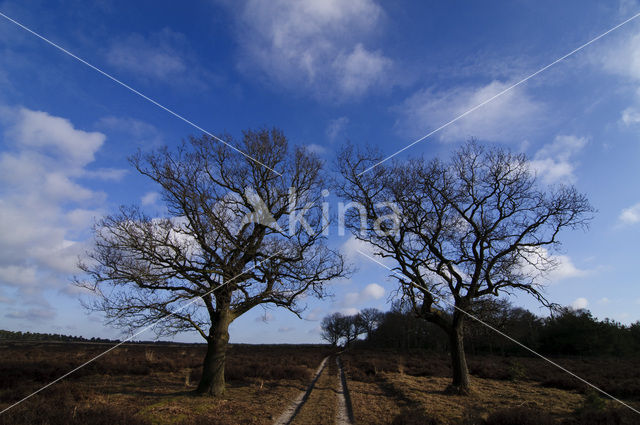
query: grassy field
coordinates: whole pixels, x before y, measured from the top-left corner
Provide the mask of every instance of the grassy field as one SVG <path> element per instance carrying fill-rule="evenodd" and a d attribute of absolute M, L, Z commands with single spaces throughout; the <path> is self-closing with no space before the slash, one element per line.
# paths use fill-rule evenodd
<path fill-rule="evenodd" d="M 191 396 L 190 392 L 197 383 L 205 347 L 182 345 L 124 345 L 22 403 L 0 417 L 0 424 L 270 424 L 307 388 L 317 367 L 330 350 L 323 346 L 257 346 L 235 345 L 230 348 L 227 367 L 228 388 L 225 397 L 218 399 Z M 639 424 L 636 414 L 616 403 L 598 398 L 582 383 L 540 360 L 529 358 L 471 357 L 469 363 L 473 378 L 474 393 L 467 397 L 454 396 L 444 393 L 449 381 L 449 368 L 446 357 L 422 353 L 407 354 L 379 351 L 356 350 L 341 354 L 356 423 L 369 424 L 533 424 Z M 5 343 L 0 344 L 0 407 L 4 408 L 105 350 L 110 345 L 75 343 Z M 569 369 L 626 402 L 640 409 L 640 359 L 568 359 L 555 359 Z M 335 424 L 338 371 L 333 356 L 292 423 L 299 424 Z"/>
<path fill-rule="evenodd" d="M 640 416 L 616 402 L 602 400 L 588 386 L 541 359 L 498 357 L 469 357 L 468 361 L 472 379 L 473 393 L 465 398 L 445 393 L 451 376 L 447 357 L 420 353 L 409 354 L 380 351 L 359 350 L 342 355 L 348 377 L 356 422 L 371 424 L 416 424 L 420 423 L 505 425 L 510 424 L 633 424 L 640 423 Z M 640 359 L 578 359 L 562 358 L 555 361 L 588 381 L 640 410 Z"/>
<path fill-rule="evenodd" d="M 202 346 L 157 346 L 123 345 L 87 366 L 0 416 L 0 424 L 83 424 L 88 423 L 111 424 L 268 424 L 281 412 L 293 397 L 305 388 L 311 375 L 326 353 L 326 348 L 310 346 L 232 346 L 229 351 L 226 372 L 228 383 L 227 394 L 221 400 L 189 395 L 198 382 L 204 351 Z M 15 402 L 105 350 L 110 345 L 69 343 L 5 343 L 0 346 L 0 403 L 3 408 Z"/>

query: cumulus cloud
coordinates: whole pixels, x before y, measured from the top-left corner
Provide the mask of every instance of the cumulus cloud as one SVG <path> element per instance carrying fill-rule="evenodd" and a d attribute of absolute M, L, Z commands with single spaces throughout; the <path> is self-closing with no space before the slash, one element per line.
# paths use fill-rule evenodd
<path fill-rule="evenodd" d="M 374 87 L 379 88 L 388 85 L 393 62 L 380 51 L 367 48 L 364 44 L 381 26 L 384 13 L 381 7 L 372 0 L 354 0 L 347 2 L 335 0 L 278 0 L 267 2 L 248 0 L 239 11 L 232 11 L 238 22 L 238 34 L 241 51 L 240 68 L 250 73 L 257 70 L 270 81 L 292 89 L 301 87 L 319 97 L 344 99 L 362 96 Z"/>
<path fill-rule="evenodd" d="M 373 299 L 377 300 L 382 298 L 385 294 L 385 289 L 380 285 L 376 283 L 371 283 L 364 288 L 361 292 L 361 298 L 365 300 Z"/>
<path fill-rule="evenodd" d="M 360 262 L 364 261 L 371 264 L 371 260 L 363 256 L 361 252 L 371 257 L 375 257 L 378 261 L 382 261 L 380 258 L 375 256 L 376 248 L 371 244 L 365 241 L 359 239 L 352 235 L 342 244 L 341 249 L 342 252 L 349 261 L 356 262 Z"/>
<path fill-rule="evenodd" d="M 630 107 L 625 109 L 622 113 L 621 119 L 622 123 L 627 126 L 631 126 L 640 123 L 640 110 L 634 107 Z"/>
<path fill-rule="evenodd" d="M 636 81 L 640 81 L 640 33 L 636 33 L 626 37 L 619 37 L 611 41 L 605 46 L 603 46 L 596 52 L 592 56 L 596 62 L 600 64 L 604 70 L 610 73 L 622 76 Z"/>
<path fill-rule="evenodd" d="M 1 109 L 0 118 L 4 128 L 2 144 L 6 147 L 0 154 L 0 261 L 0 284 L 31 297 L 31 302 L 42 296 L 42 290 L 64 287 L 68 275 L 77 271 L 76 264 L 77 256 L 84 251 L 85 234 L 94 217 L 100 216 L 105 194 L 85 186 L 80 179 L 88 177 L 110 179 L 109 173 L 96 173 L 87 167 L 95 160 L 95 155 L 105 141 L 105 135 L 98 132 L 89 132 L 75 128 L 69 120 L 40 111 L 35 111 L 24 108 L 6 108 Z M 24 314 L 38 315 L 25 309 Z M 16 313 L 12 316 L 16 318 L 20 315 Z"/>
<path fill-rule="evenodd" d="M 530 163 L 530 165 L 539 177 L 547 184 L 561 182 L 567 182 L 571 183 L 575 182 L 576 178 L 574 173 L 577 165 L 574 158 L 587 144 L 587 139 L 583 137 L 579 137 L 572 135 L 557 135 L 553 142 L 545 145 L 537 151 Z"/>
<path fill-rule="evenodd" d="M 346 308 L 350 308 L 356 305 L 360 304 L 365 303 L 372 300 L 378 300 L 384 297 L 386 292 L 384 288 L 380 285 L 376 283 L 369 284 L 359 292 L 350 292 L 345 295 L 340 304 L 341 305 Z"/>
<path fill-rule="evenodd" d="M 362 44 L 358 43 L 350 53 L 346 54 L 342 53 L 334 60 L 333 66 L 338 76 L 337 83 L 340 91 L 345 95 L 358 97 L 367 91 L 374 85 L 385 83 L 388 72 L 391 68 L 392 62 L 389 58 L 387 58 L 379 51 L 372 52 L 365 49 Z"/>
<path fill-rule="evenodd" d="M 583 297 L 580 297 L 576 299 L 571 303 L 571 308 L 574 310 L 587 309 L 588 305 L 589 304 L 587 299 Z"/>
<path fill-rule="evenodd" d="M 445 142 L 459 141 L 474 137 L 483 140 L 502 142 L 510 142 L 519 141 L 533 133 L 545 115 L 544 107 L 527 93 L 523 87 L 516 87 L 475 110 L 437 133 L 436 137 Z M 483 86 L 471 86 L 457 87 L 447 90 L 436 90 L 429 88 L 418 91 L 403 102 L 397 109 L 400 116 L 396 123 L 398 130 L 413 137 L 418 137 L 426 134 L 456 118 L 508 88 L 512 83 L 499 81 L 493 81 Z"/>
<path fill-rule="evenodd" d="M 346 316 L 350 316 L 358 314 L 360 311 L 360 310 L 354 307 L 349 307 L 340 309 L 339 310 L 338 312 Z"/>
<path fill-rule="evenodd" d="M 103 134 L 96 132 L 86 132 L 82 130 L 75 129 L 69 121 L 63 118 L 52 116 L 45 112 L 20 108 L 17 110 L 5 109 L 5 119 L 14 123 L 7 131 L 5 136 L 17 143 L 23 150 L 21 153 L 29 153 L 33 154 L 42 153 L 55 156 L 55 160 L 62 160 L 68 165 L 73 165 L 77 170 L 93 161 L 95 152 L 101 147 L 107 137 Z"/>
<path fill-rule="evenodd" d="M 587 270 L 577 267 L 569 256 L 558 254 L 553 254 L 544 248 L 538 248 L 536 255 L 532 254 L 530 258 L 531 263 L 524 261 L 522 265 L 523 272 L 531 276 L 541 278 L 551 283 L 554 283 L 562 280 L 586 276 L 593 272 L 593 270 Z M 551 270 L 542 274 L 533 264 L 537 265 L 541 267 L 552 266 Z"/>
<path fill-rule="evenodd" d="M 640 32 L 636 32 L 629 35 L 625 31 L 616 37 L 609 40 L 592 52 L 590 58 L 594 65 L 605 72 L 618 77 L 627 84 L 636 88 L 635 99 L 633 99 L 633 105 L 626 108 L 622 111 L 620 121 L 627 126 L 637 125 L 640 121 Z M 624 91 L 629 91 L 626 87 Z M 631 2 L 622 2 L 629 4 Z"/>
<path fill-rule="evenodd" d="M 637 224 L 640 220 L 640 203 L 637 203 L 627 208 L 623 209 L 619 216 L 619 222 L 622 224 L 628 224 L 626 225 Z"/>
<path fill-rule="evenodd" d="M 556 281 L 573 278 L 587 276 L 591 271 L 578 268 L 576 265 L 575 265 L 570 257 L 566 255 L 552 255 L 552 259 L 556 262 L 557 266 L 555 269 L 548 274 L 548 279 L 552 281 Z"/>
<path fill-rule="evenodd" d="M 156 204 L 156 203 L 160 198 L 160 194 L 157 192 L 149 192 L 147 193 L 141 197 L 141 204 L 144 206 L 148 206 Z"/>

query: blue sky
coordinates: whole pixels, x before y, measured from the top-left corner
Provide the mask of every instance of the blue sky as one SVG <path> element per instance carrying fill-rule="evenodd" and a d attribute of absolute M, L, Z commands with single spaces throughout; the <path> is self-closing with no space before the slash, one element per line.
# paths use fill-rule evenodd
<path fill-rule="evenodd" d="M 278 125 L 294 144 L 306 145 L 330 162 L 342 142 L 376 145 L 389 155 L 640 11 L 636 1 L 485 1 L 378 2 L 374 0 L 328 1 L 195 1 L 186 6 L 175 2 L 65 1 L 23 1 L 0 1 L 0 11 L 211 132 L 239 134 L 242 129 Z M 152 214 L 161 214 L 155 187 L 131 170 L 126 158 L 136 151 L 174 145 L 199 131 L 0 17 L 0 328 L 108 337 L 119 336 L 118 331 L 104 326 L 98 313 L 89 315 L 80 307 L 78 290 L 70 284 L 78 255 L 87 247 L 92 220 L 124 204 L 139 203 Z M 571 182 L 588 195 L 598 212 L 589 232 L 565 233 L 559 269 L 548 277 L 547 296 L 556 303 L 588 308 L 599 318 L 609 317 L 627 324 L 640 319 L 640 289 L 636 268 L 640 227 L 640 17 L 404 152 L 401 157 L 445 155 L 470 136 L 528 154 L 544 183 Z M 335 297 L 322 301 L 310 300 L 302 321 L 286 311 L 255 309 L 232 324 L 232 342 L 317 342 L 319 319 L 334 311 L 353 312 L 366 307 L 386 308 L 395 285 L 382 268 L 355 254 L 358 244 L 334 230 L 330 238 L 360 270 L 348 280 L 330 285 Z M 532 300 L 522 295 L 513 302 L 543 314 Z M 182 335 L 179 339 L 198 341 L 196 336 Z"/>

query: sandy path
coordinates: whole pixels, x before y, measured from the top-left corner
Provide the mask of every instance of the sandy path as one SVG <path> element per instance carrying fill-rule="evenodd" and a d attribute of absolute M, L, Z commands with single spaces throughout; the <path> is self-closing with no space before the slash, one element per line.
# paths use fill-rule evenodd
<path fill-rule="evenodd" d="M 301 392 L 292 403 L 274 423 L 274 425 L 286 425 L 291 424 L 293 420 L 304 404 L 313 390 L 314 387 L 321 374 L 325 368 L 329 357 L 327 356 L 322 361 L 319 367 L 318 367 L 310 384 L 305 391 Z"/>
<path fill-rule="evenodd" d="M 338 403 L 338 407 L 336 419 L 336 425 L 350 425 L 354 423 L 351 403 L 344 373 L 340 357 L 336 356 L 336 363 L 338 367 L 338 389 L 337 393 Z"/>

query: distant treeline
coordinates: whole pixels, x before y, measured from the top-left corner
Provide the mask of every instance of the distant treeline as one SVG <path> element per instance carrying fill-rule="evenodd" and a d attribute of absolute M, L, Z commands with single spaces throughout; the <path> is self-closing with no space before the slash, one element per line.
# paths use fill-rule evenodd
<path fill-rule="evenodd" d="M 122 341 L 118 339 L 97 338 L 99 337 L 86 338 L 78 336 L 45 333 L 25 332 L 16 331 L 0 330 L 0 341 L 41 341 L 64 342 L 106 343 L 118 343 Z M 145 344 L 168 345 L 174 344 L 181 345 L 193 345 L 188 343 L 178 343 L 170 341 L 127 341 L 127 344 Z"/>
<path fill-rule="evenodd" d="M 584 356 L 625 356 L 636 355 L 640 350 L 640 320 L 628 326 L 609 319 L 598 320 L 587 310 L 575 310 L 567 308 L 556 309 L 550 317 L 541 318 L 526 310 L 512 305 L 505 300 L 485 300 L 474 307 L 471 314 L 491 326 L 539 353 L 551 355 Z M 444 352 L 448 351 L 448 339 L 445 333 L 437 326 L 416 317 L 411 310 L 398 304 L 393 307 L 391 311 L 380 314 L 380 319 L 365 339 L 356 342 L 374 348 L 413 349 L 427 349 Z M 527 355 L 531 353 L 485 325 L 469 317 L 465 324 L 465 349 L 470 354 Z"/>
<path fill-rule="evenodd" d="M 0 331 L 0 340 L 23 341 L 51 341 L 74 342 L 99 342 L 109 343 L 111 342 L 116 343 L 120 340 L 114 340 L 94 337 L 89 339 L 84 337 L 67 335 L 58 334 L 40 333 L 2 330 L 1 330 Z"/>

